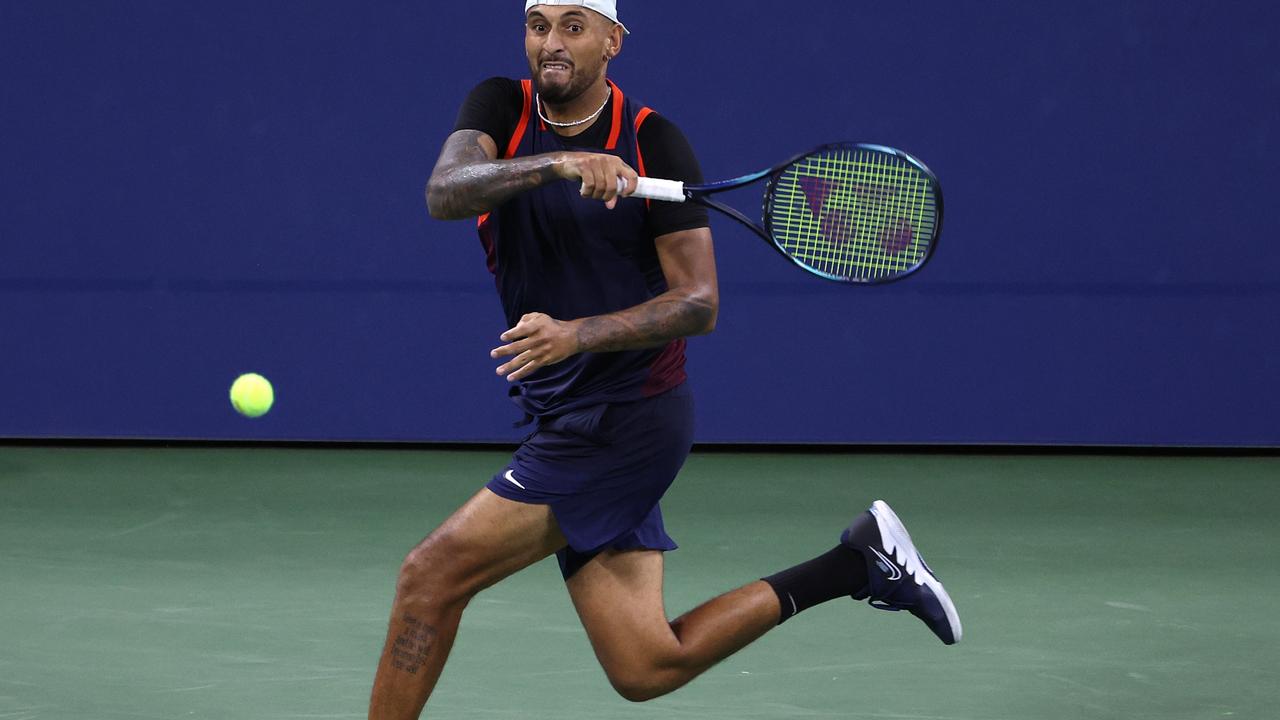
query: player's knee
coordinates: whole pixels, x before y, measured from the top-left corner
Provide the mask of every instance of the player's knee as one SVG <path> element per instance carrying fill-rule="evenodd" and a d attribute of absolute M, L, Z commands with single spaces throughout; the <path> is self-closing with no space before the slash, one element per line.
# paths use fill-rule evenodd
<path fill-rule="evenodd" d="M 639 678 L 630 678 L 618 679 L 610 677 L 611 685 L 620 696 L 629 702 L 640 703 L 649 701 L 664 695 L 669 691 L 656 686 Z"/>
<path fill-rule="evenodd" d="M 464 581 L 465 573 L 459 565 L 459 555 L 447 535 L 434 533 L 408 553 L 401 566 L 397 582 L 397 592 L 402 602 L 420 606 L 438 606 L 443 608 L 465 604 L 473 594 Z"/>
<path fill-rule="evenodd" d="M 615 691 L 623 698 L 629 701 L 638 703 L 652 700 L 667 694 L 679 687 L 680 683 L 673 682 L 667 674 L 655 668 L 645 668 L 635 666 L 626 668 L 617 668 L 606 671 L 606 675 Z"/>

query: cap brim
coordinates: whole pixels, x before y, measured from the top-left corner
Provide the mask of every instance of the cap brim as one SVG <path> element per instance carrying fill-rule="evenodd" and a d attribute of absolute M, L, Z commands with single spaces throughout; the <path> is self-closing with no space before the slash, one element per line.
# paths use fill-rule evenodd
<path fill-rule="evenodd" d="M 531 2 L 527 3 L 525 11 L 526 15 L 535 8 L 540 5 L 558 5 L 581 4 L 577 2 L 543 2 L 545 1 L 535 2 Z M 625 35 L 630 35 L 631 33 L 627 27 L 621 22 L 615 18 L 611 18 L 598 10 L 584 5 L 583 7 L 604 17 L 622 28 Z"/>

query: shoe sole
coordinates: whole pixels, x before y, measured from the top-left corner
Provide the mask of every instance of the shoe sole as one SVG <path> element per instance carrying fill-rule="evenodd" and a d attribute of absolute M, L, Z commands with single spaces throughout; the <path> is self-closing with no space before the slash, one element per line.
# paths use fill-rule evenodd
<path fill-rule="evenodd" d="M 877 499 L 869 510 L 876 518 L 881 534 L 881 541 L 887 549 L 893 549 L 895 555 L 899 548 L 909 556 L 921 557 L 903 523 L 887 503 Z M 919 575 L 923 580 L 923 584 L 931 590 L 943 608 L 953 636 L 953 644 L 960 642 L 962 635 L 962 628 L 956 607 L 942 584 L 932 573 L 921 559 Z"/>

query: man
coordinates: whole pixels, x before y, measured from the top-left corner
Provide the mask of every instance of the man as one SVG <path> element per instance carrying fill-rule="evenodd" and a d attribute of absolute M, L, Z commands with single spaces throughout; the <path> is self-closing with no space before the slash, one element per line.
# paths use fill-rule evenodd
<path fill-rule="evenodd" d="M 847 594 L 888 609 L 909 609 L 949 644 L 961 638 L 954 607 L 888 506 L 878 502 L 848 528 L 835 548 L 813 560 L 713 599 L 670 622 L 662 600 L 663 551 L 674 549 L 657 504 L 692 447 L 692 402 L 684 383 L 684 338 L 712 331 L 719 307 L 711 234 L 704 211 L 686 205 L 649 203 L 629 197 L 641 172 L 699 183 L 701 173 L 685 138 L 671 122 L 636 103 L 605 77 L 627 34 L 613 0 L 529 0 L 526 6 L 526 50 L 533 79 L 519 83 L 499 78 L 480 84 L 468 99 L 435 167 L 426 195 L 430 213 L 441 220 L 480 216 L 479 231 L 510 326 L 492 355 L 513 387 L 513 399 L 537 425 L 504 469 L 410 553 L 401 566 L 388 634 L 374 684 L 370 719 L 417 718 L 445 664 L 465 605 L 483 588 L 556 553 L 573 603 L 609 682 L 628 700 L 641 701 L 669 693 L 806 607 Z"/>

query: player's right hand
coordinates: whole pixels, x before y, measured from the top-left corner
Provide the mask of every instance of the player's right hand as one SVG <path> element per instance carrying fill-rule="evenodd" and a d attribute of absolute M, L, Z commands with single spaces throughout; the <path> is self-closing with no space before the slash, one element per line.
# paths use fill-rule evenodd
<path fill-rule="evenodd" d="M 603 201 L 610 210 L 614 208 L 620 195 L 624 197 L 629 196 L 636 191 L 638 173 L 617 156 L 601 153 L 567 152 L 562 155 L 558 164 L 559 174 L 566 180 L 581 182 L 581 195 L 585 197 Z M 618 177 L 626 182 L 625 189 L 619 194 L 618 187 Z"/>

